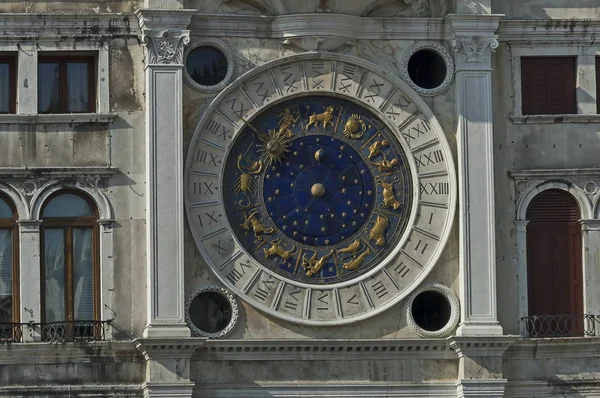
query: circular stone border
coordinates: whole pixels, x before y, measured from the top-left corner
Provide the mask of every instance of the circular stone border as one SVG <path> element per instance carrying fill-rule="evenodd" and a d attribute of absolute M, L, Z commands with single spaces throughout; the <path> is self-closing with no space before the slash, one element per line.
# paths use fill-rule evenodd
<path fill-rule="evenodd" d="M 428 41 L 417 42 L 410 46 L 403 54 L 401 59 L 400 76 L 410 87 L 423 96 L 433 96 L 441 93 L 448 89 L 453 80 L 455 71 L 454 60 L 447 48 L 440 43 Z M 423 88 L 417 85 L 411 78 L 408 71 L 408 64 L 411 57 L 417 52 L 423 50 L 430 50 L 435 52 L 441 56 L 445 63 L 446 67 L 446 76 L 442 83 L 437 87 L 430 89 Z"/>
<path fill-rule="evenodd" d="M 444 337 L 451 333 L 457 326 L 460 318 L 460 304 L 458 298 L 450 288 L 440 283 L 432 283 L 421 286 L 414 291 L 408 298 L 405 305 L 405 311 L 408 325 L 421 337 L 432 338 Z M 444 327 L 436 331 L 429 331 L 424 329 L 417 325 L 412 315 L 412 306 L 415 298 L 420 294 L 429 291 L 437 292 L 445 296 L 448 300 L 450 304 L 451 313 L 448 321 Z"/>
<path fill-rule="evenodd" d="M 208 285 L 201 285 L 189 292 L 186 298 L 185 305 L 185 319 L 188 326 L 191 330 L 193 335 L 202 337 L 215 338 L 222 338 L 228 335 L 232 331 L 239 321 L 239 307 L 234 295 L 226 288 L 216 285 L 206 284 Z M 203 331 L 194 325 L 190 316 L 189 311 L 191 304 L 196 297 L 202 293 L 206 293 L 207 292 L 213 292 L 222 295 L 231 304 L 231 319 L 225 328 L 218 332 L 210 333 Z"/>
<path fill-rule="evenodd" d="M 235 59 L 233 51 L 230 45 L 223 41 L 218 39 L 208 38 L 194 39 L 187 47 L 184 53 L 184 61 L 183 74 L 185 82 L 192 88 L 203 93 L 214 93 L 222 90 L 230 83 L 234 80 L 235 70 Z M 223 80 L 216 85 L 208 86 L 197 83 L 188 73 L 186 61 L 190 52 L 199 47 L 203 47 L 204 46 L 213 47 L 220 51 L 225 56 L 227 63 L 227 72 Z"/>

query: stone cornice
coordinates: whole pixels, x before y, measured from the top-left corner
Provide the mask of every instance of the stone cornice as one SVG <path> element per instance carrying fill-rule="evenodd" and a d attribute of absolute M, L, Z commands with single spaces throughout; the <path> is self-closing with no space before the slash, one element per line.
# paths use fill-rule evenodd
<path fill-rule="evenodd" d="M 28 364 L 33 364 L 37 365 L 76 362 L 88 362 L 96 360 L 99 358 L 109 358 L 116 362 L 139 362 L 141 359 L 141 355 L 131 341 L 104 341 L 102 342 L 88 342 L 57 344 L 47 343 L 24 343 L 0 345 L 0 365 L 6 365 L 17 364 L 21 365 Z"/>
<path fill-rule="evenodd" d="M 10 114 L 0 114 L 0 124 L 73 124 L 92 123 L 96 124 L 101 123 L 111 123 L 116 119 L 118 115 L 114 113 L 109 113 L 105 114 L 99 113 L 76 113 L 72 114 L 44 114 L 32 115 Z"/>
<path fill-rule="evenodd" d="M 477 357 L 502 356 L 507 349 L 520 337 L 518 336 L 486 336 L 478 337 L 452 336 L 447 339 L 450 347 L 455 351 L 459 357 Z"/>
<path fill-rule="evenodd" d="M 0 41 L 29 40 L 37 41 L 76 38 L 84 37 L 88 40 L 97 40 L 101 41 L 114 36 L 134 36 L 139 34 L 139 29 L 134 16 L 130 14 L 60 13 L 0 13 Z"/>
<path fill-rule="evenodd" d="M 514 360 L 543 359 L 587 358 L 600 356 L 600 337 L 587 337 L 583 338 L 554 338 L 532 339 L 523 339 L 518 341 L 507 350 L 504 356 L 505 359 Z"/>
<path fill-rule="evenodd" d="M 563 169 L 538 169 L 516 170 L 511 170 L 508 172 L 509 176 L 515 180 L 562 180 L 577 179 L 596 178 L 600 177 L 600 168 L 567 168 Z"/>
<path fill-rule="evenodd" d="M 323 340 L 319 339 L 293 340 L 231 340 L 225 339 L 223 340 L 208 340 L 205 345 L 196 351 L 195 358 L 206 360 L 284 360 L 288 361 L 301 360 L 371 360 L 426 359 L 456 359 L 457 355 L 449 346 L 445 339 L 391 339 L 369 340 Z"/>
<path fill-rule="evenodd" d="M 339 14 L 297 14 L 272 17 L 232 14 L 198 14 L 191 19 L 190 30 L 193 36 L 213 36 L 252 37 L 264 39 L 288 39 L 306 37 L 330 37 L 343 38 L 349 40 L 378 40 L 382 39 L 397 40 L 443 40 L 445 36 L 445 20 L 441 18 L 386 18 L 362 17 Z"/>
<path fill-rule="evenodd" d="M 596 39 L 600 34 L 600 20 L 590 20 L 582 19 L 578 20 L 568 19 L 539 19 L 535 20 L 527 19 L 522 20 L 503 20 L 498 31 L 499 35 L 499 41 L 503 42 L 520 43 L 524 45 L 531 44 L 539 45 L 550 44 L 571 43 L 569 44 L 582 43 L 589 45 L 597 40 Z"/>
<path fill-rule="evenodd" d="M 118 170 L 117 168 L 110 166 L 103 167 L 93 166 L 88 167 L 0 167 L 0 177 L 4 179 L 11 179 L 18 180 L 36 178 L 45 178 L 49 179 L 58 178 L 109 178 L 115 174 Z"/>
<path fill-rule="evenodd" d="M 204 337 L 194 337 L 192 338 L 145 338 L 135 339 L 133 343 L 135 347 L 143 356 L 147 360 L 153 360 L 159 358 L 190 358 L 198 348 L 204 346 L 208 339 Z"/>

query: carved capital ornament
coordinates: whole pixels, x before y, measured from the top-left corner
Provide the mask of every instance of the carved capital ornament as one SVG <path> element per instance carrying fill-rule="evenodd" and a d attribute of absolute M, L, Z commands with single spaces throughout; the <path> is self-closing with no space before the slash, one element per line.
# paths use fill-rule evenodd
<path fill-rule="evenodd" d="M 164 30 L 159 32 L 149 31 L 144 31 L 142 38 L 143 42 L 147 44 L 147 55 L 148 53 L 147 65 L 163 64 L 164 65 L 179 65 L 183 64 L 184 47 L 190 42 L 189 31 L 185 30 L 174 32 L 168 30 Z"/>
<path fill-rule="evenodd" d="M 405 83 L 389 75 L 375 65 L 353 57 L 324 53 L 307 53 L 273 61 L 252 70 L 230 85 L 217 96 L 198 124 L 187 154 L 184 181 L 185 208 L 192 233 L 206 263 L 225 285 L 249 304 L 273 316 L 295 323 L 324 326 L 350 323 L 370 317 L 394 305 L 413 291 L 431 270 L 442 252 L 452 226 L 456 200 L 455 172 L 451 153 L 440 125 L 420 97 Z"/>
<path fill-rule="evenodd" d="M 452 39 L 452 46 L 454 50 L 456 59 L 456 69 L 491 69 L 491 54 L 499 45 L 497 37 L 493 36 L 454 36 Z"/>

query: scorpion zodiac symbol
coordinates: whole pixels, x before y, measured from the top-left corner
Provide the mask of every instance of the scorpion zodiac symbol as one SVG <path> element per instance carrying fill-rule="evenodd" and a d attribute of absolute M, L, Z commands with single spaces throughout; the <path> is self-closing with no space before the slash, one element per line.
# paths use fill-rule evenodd
<path fill-rule="evenodd" d="M 243 199 L 238 202 L 239 206 L 243 208 L 248 208 L 251 204 L 250 197 L 256 188 L 256 183 L 254 180 L 253 176 L 261 173 L 264 167 L 264 162 L 260 159 L 251 163 L 246 160 L 246 166 L 242 165 L 242 159 L 246 155 L 238 154 L 236 165 L 241 174 L 237 181 L 235 182 L 234 193 L 237 195 L 241 193 L 245 198 L 245 204 Z"/>

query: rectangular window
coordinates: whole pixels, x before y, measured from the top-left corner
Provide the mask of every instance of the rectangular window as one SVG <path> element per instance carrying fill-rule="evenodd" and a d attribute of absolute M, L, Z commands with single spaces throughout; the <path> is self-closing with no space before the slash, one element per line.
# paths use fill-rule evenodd
<path fill-rule="evenodd" d="M 576 91 L 576 58 L 572 57 L 521 57 L 521 64 L 522 115 L 555 114 L 577 114 Z"/>
<path fill-rule="evenodd" d="M 4 56 L 0 54 L 0 114 L 15 113 L 16 109 L 16 57 L 12 56 Z"/>
<path fill-rule="evenodd" d="M 95 58 L 90 56 L 79 56 L 61 57 L 55 56 L 49 57 L 40 55 L 38 69 L 38 113 L 81 113 L 96 112 L 96 87 Z"/>

